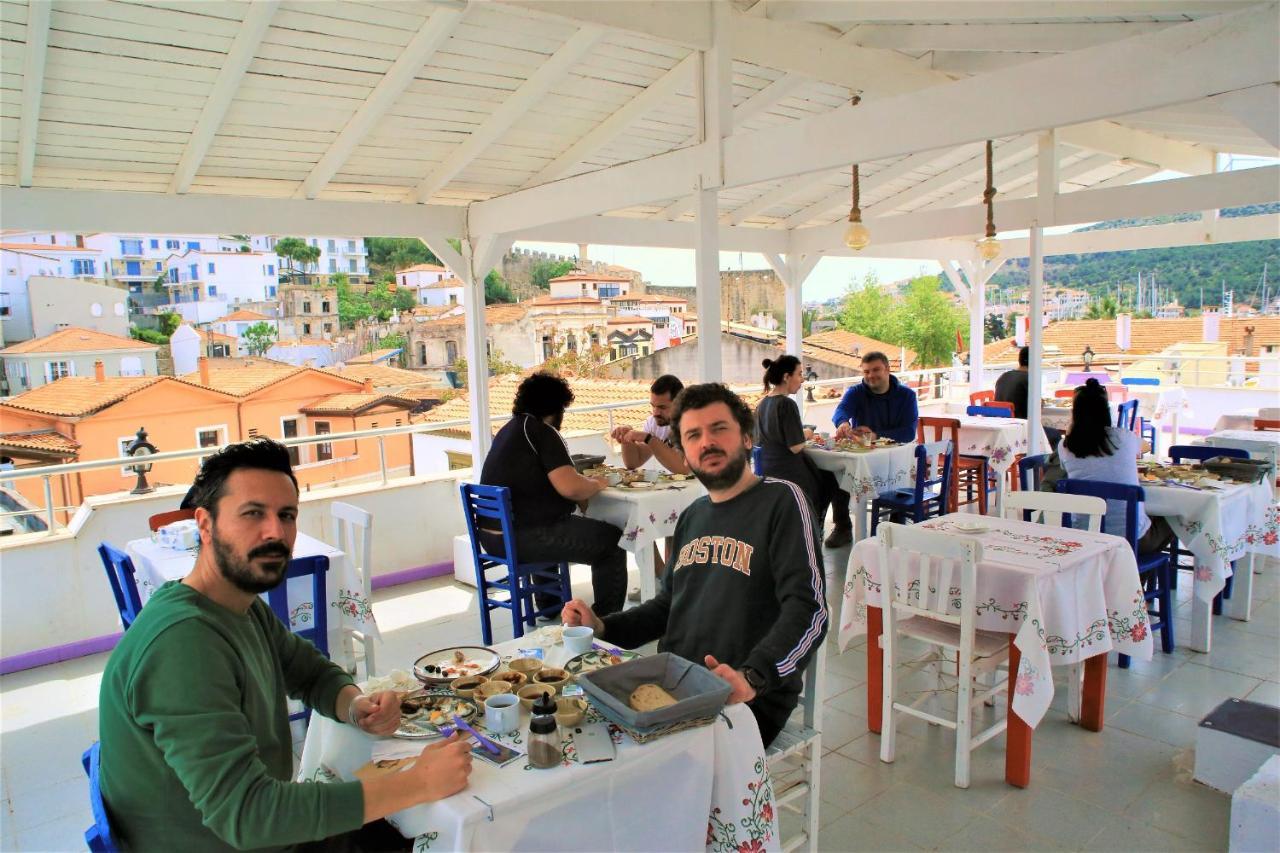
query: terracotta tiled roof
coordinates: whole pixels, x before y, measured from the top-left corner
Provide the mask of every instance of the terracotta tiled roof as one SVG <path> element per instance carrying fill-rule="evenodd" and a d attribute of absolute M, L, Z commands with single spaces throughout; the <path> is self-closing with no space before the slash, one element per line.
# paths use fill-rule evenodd
<path fill-rule="evenodd" d="M 203 343 L 218 343 L 227 344 L 234 346 L 238 344 L 238 338 L 232 335 L 228 335 L 217 332 L 210 329 L 193 329 Z"/>
<path fill-rule="evenodd" d="M 556 297 L 549 295 L 543 295 L 532 300 L 530 304 L 535 306 L 578 305 L 582 304 L 599 305 L 603 304 L 600 299 L 592 297 L 575 296 L 571 297 Z"/>
<path fill-rule="evenodd" d="M 372 364 L 387 359 L 400 351 L 396 348 L 380 348 L 352 357 L 345 362 L 350 365 L 359 364 Z"/>
<path fill-rule="evenodd" d="M 54 353 L 87 352 L 106 350 L 135 350 L 156 352 L 160 347 L 142 341 L 78 327 L 68 327 L 46 336 L 19 343 L 0 351 L 0 355 L 14 355 L 28 353 Z"/>
<path fill-rule="evenodd" d="M 57 245 L 10 243 L 0 243 L 0 250 L 25 251 L 58 252 L 83 253 L 97 253 L 101 250 Z"/>
<path fill-rule="evenodd" d="M 550 279 L 550 282 L 579 281 L 606 281 L 631 282 L 632 278 L 625 276 L 619 276 L 603 274 L 594 274 L 586 273 L 580 270 L 574 270 L 567 274 L 556 278 Z"/>
<path fill-rule="evenodd" d="M 447 268 L 442 266 L 426 263 L 421 263 L 396 271 L 397 274 L 411 272 L 448 272 Z"/>
<path fill-rule="evenodd" d="M 639 303 L 688 304 L 686 299 L 678 297 L 669 297 L 652 294 L 632 294 L 621 297 L 613 297 L 614 301 L 625 302 L 631 301 Z"/>
<path fill-rule="evenodd" d="M 303 338 L 281 340 L 274 343 L 273 346 L 296 347 L 334 347 L 334 342 L 328 339 L 303 337 Z"/>
<path fill-rule="evenodd" d="M 427 285 L 423 285 L 417 288 L 421 290 L 432 289 L 439 289 L 460 288 L 465 286 L 463 282 L 456 278 L 450 277 Z"/>
<path fill-rule="evenodd" d="M 51 429 L 0 434 L 0 448 L 8 448 L 33 451 L 43 455 L 54 455 L 71 458 L 76 456 L 80 447 L 79 443 Z"/>
<path fill-rule="evenodd" d="M 235 396 L 246 396 L 288 377 L 309 369 L 267 359 L 249 359 L 239 360 L 219 359 L 208 362 L 210 380 L 207 385 L 202 383 L 199 371 L 183 375 L 179 379 L 190 384 L 223 392 Z"/>
<path fill-rule="evenodd" d="M 649 318 L 637 316 L 616 316 L 611 318 L 607 321 L 607 325 L 625 325 L 648 324 L 652 324 L 653 320 Z"/>
<path fill-rule="evenodd" d="M 1131 321 L 1129 355 L 1153 354 L 1179 343 L 1203 342 L 1203 319 L 1199 317 L 1158 319 L 1135 319 Z M 1045 345 L 1057 347 L 1063 355 L 1078 356 L 1087 346 L 1099 353 L 1118 352 L 1115 342 L 1116 320 L 1053 321 L 1044 329 L 1043 338 Z M 1219 341 L 1226 344 L 1229 354 L 1243 354 L 1245 327 L 1253 327 L 1255 352 L 1260 352 L 1262 346 L 1280 346 L 1280 317 L 1222 318 L 1219 322 Z M 983 358 L 995 362 L 1016 360 L 1019 348 L 1014 337 L 986 344 Z"/>
<path fill-rule="evenodd" d="M 456 305 L 415 305 L 410 313 L 416 316 L 426 316 L 430 317 L 446 313 L 457 310 L 460 306 Z"/>
<path fill-rule="evenodd" d="M 390 394 L 356 392 L 329 395 L 299 409 L 299 413 L 313 415 L 356 415 L 381 406 L 404 409 L 413 409 L 418 403 L 414 400 Z"/>
<path fill-rule="evenodd" d="M 323 371 L 354 381 L 363 382 L 367 379 L 372 381 L 375 387 L 381 390 L 400 389 L 412 386 L 432 385 L 436 382 L 431 376 L 382 364 L 358 364 L 348 363 L 343 367 L 327 368 Z"/>
<path fill-rule="evenodd" d="M 485 307 L 485 325 L 498 325 L 517 322 L 527 316 L 529 303 L 519 303 L 515 304 L 496 304 Z M 460 312 L 455 314 L 426 321 L 423 325 L 437 328 L 448 326 L 465 326 L 465 314 Z"/>
<path fill-rule="evenodd" d="M 892 370 L 900 371 L 909 369 L 916 359 L 916 353 L 909 348 L 905 349 L 906 365 L 901 364 L 904 348 L 841 329 L 834 329 L 811 335 L 803 340 L 805 352 L 830 363 L 856 368 L 860 368 L 862 354 L 874 351 L 884 352 L 889 359 Z"/>
<path fill-rule="evenodd" d="M 100 381 L 90 377 L 65 377 L 8 399 L 2 405 L 22 410 L 48 415 L 63 417 L 82 417 L 104 409 L 157 382 L 170 381 L 167 377 L 108 377 Z"/>
<path fill-rule="evenodd" d="M 260 313 L 243 309 L 239 309 L 231 313 L 220 318 L 212 322 L 239 321 L 261 321 L 274 322 L 276 319 Z"/>

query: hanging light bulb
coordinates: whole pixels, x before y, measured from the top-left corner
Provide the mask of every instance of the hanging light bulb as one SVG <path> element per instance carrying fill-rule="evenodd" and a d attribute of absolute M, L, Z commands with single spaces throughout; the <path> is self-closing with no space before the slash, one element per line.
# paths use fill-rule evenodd
<path fill-rule="evenodd" d="M 847 247 L 855 251 L 860 251 L 870 244 L 871 238 L 870 232 L 862 222 L 860 204 L 860 186 L 859 165 L 855 163 L 851 169 L 851 206 L 848 218 L 848 225 L 844 233 L 844 242 Z M 860 95 L 854 94 L 851 100 L 851 106 L 856 106 L 860 101 Z"/>
<path fill-rule="evenodd" d="M 984 260 L 989 261 L 996 259 L 1000 255 L 1002 247 L 996 236 L 996 230 L 994 222 L 994 208 L 993 201 L 996 194 L 996 190 L 993 185 L 993 144 L 991 140 L 986 141 L 986 184 L 983 195 L 983 201 L 987 209 L 987 217 L 985 233 L 985 237 L 977 242 L 977 248 L 980 255 Z"/>

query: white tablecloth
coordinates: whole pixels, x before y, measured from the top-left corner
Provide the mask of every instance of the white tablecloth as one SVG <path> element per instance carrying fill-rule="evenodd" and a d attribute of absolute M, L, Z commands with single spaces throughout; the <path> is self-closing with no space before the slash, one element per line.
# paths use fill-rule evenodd
<path fill-rule="evenodd" d="M 638 744 L 614 726 L 616 757 L 612 762 L 580 765 L 568 730 L 560 767 L 537 771 L 519 760 L 500 769 L 476 759 L 468 788 L 446 800 L 412 807 L 387 818 L 407 837 L 415 838 L 414 850 L 490 850 L 553 851 L 652 850 L 765 851 L 780 849 L 775 802 L 758 729 L 749 710 L 743 704 L 725 708 L 727 720 Z M 313 715 L 301 759 L 299 780 L 353 779 L 354 771 L 373 759 L 417 755 L 423 742 L 376 738 L 318 715 Z M 526 748 L 529 713 L 522 710 L 520 731 L 506 735 L 485 734 L 523 753 Z M 532 642 L 526 637 L 495 646 L 506 657 Z M 548 648 L 546 660 L 555 665 L 566 659 L 562 645 Z M 599 720 L 593 708 L 586 721 Z"/>
<path fill-rule="evenodd" d="M 589 500 L 586 516 L 612 523 L 623 531 L 618 544 L 625 550 L 634 553 L 640 576 L 642 600 L 648 600 L 656 594 L 656 581 L 653 553 L 654 544 L 672 535 L 680 513 L 696 499 L 706 494 L 706 490 L 695 478 L 677 482 L 660 482 L 646 490 L 612 487 L 604 490 Z"/>
<path fill-rule="evenodd" d="M 1205 437 L 1204 443 L 1213 446 L 1237 448 L 1248 452 L 1251 458 L 1269 461 L 1273 464 L 1272 479 L 1280 470 L 1280 431 L 1257 431 L 1250 429 L 1229 429 L 1219 431 Z"/>
<path fill-rule="evenodd" d="M 1022 656 L 1014 687 L 1013 709 L 1023 721 L 1035 728 L 1050 705 L 1054 689 L 1049 667 L 1074 663 L 1113 650 L 1145 660 L 1152 656 L 1152 645 L 1142 588 L 1132 550 L 1121 537 L 983 516 L 980 520 L 990 529 L 982 534 L 960 533 L 953 527 L 957 521 L 974 522 L 973 514 L 955 513 L 922 523 L 921 527 L 960 536 L 975 536 L 983 545 L 983 557 L 978 568 L 976 603 L 978 629 L 1016 634 L 1014 641 Z M 866 607 L 882 605 L 878 540 L 868 539 L 856 544 L 850 554 L 839 638 L 842 649 L 867 630 Z M 952 587 L 955 611 L 959 613 L 959 587 Z"/>
<path fill-rule="evenodd" d="M 1221 415 L 1217 420 L 1214 427 L 1215 431 L 1253 431 L 1254 420 L 1260 417 L 1260 408 L 1245 408 L 1232 413 Z"/>
<path fill-rule="evenodd" d="M 957 451 L 963 455 L 987 457 L 989 466 L 996 475 L 1003 475 L 1009 468 L 1018 454 L 1025 454 L 1028 450 L 1028 423 L 1025 419 L 963 415 L 958 417 L 961 424 L 958 435 L 960 446 Z M 1043 452 L 1049 452 L 1050 444 L 1042 432 L 1040 447 Z"/>
<path fill-rule="evenodd" d="M 327 582 L 329 614 L 329 650 L 331 658 L 345 666 L 355 662 L 338 660 L 343 648 L 342 633 L 344 629 L 356 629 L 381 640 L 369 598 L 364 595 L 362 580 L 343 552 L 307 534 L 298 533 L 293 552 L 295 557 L 328 556 L 330 564 Z M 197 555 L 192 551 L 179 551 L 162 547 L 150 538 L 129 541 L 126 548 L 135 565 L 139 594 L 144 604 L 155 590 L 168 581 L 181 579 L 191 572 Z M 313 618 L 310 579 L 296 578 L 289 582 L 290 618 L 292 627 L 304 626 Z"/>
<path fill-rule="evenodd" d="M 811 446 L 804 451 L 814 462 L 817 467 L 834 473 L 841 489 L 851 494 L 851 502 L 858 507 L 855 511 L 856 540 L 865 539 L 867 511 L 870 503 L 880 492 L 914 485 L 915 457 L 915 444 L 907 444 L 861 452 L 822 449 Z"/>
<path fill-rule="evenodd" d="M 1139 400 L 1138 415 L 1159 425 L 1158 432 L 1163 432 L 1163 424 L 1175 424 L 1181 417 L 1193 415 L 1185 389 L 1179 385 L 1157 386 L 1126 386 L 1129 390 L 1129 399 Z M 1071 412 L 1071 399 L 1064 399 L 1061 406 L 1044 407 L 1042 417 L 1044 425 L 1065 431 L 1070 426 Z"/>

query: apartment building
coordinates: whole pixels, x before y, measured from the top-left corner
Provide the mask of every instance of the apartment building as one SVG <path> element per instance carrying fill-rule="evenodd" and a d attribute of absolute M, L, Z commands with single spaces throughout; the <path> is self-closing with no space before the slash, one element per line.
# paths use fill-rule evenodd
<path fill-rule="evenodd" d="M 591 273 L 576 269 L 567 274 L 550 280 L 549 285 L 549 296 L 553 298 L 590 298 L 604 300 L 627 296 L 631 293 L 632 280 L 627 277 L 598 273 Z"/>
<path fill-rule="evenodd" d="M 65 279 L 98 279 L 102 273 L 103 262 L 98 251 L 81 247 L 24 242 L 0 242 L 0 343 L 24 340 L 37 335 L 30 329 L 31 321 L 29 282 L 34 277 Z M 14 239 L 31 239 L 23 235 L 13 235 Z"/>
<path fill-rule="evenodd" d="M 328 338 L 339 333 L 339 322 L 337 288 L 331 285 L 282 284 L 279 288 L 278 295 L 280 310 L 279 333 L 282 340 L 300 338 Z"/>
<path fill-rule="evenodd" d="M 243 303 L 259 303 L 278 299 L 277 256 L 259 252 L 222 252 L 214 250 L 189 249 L 179 254 L 171 255 L 164 260 L 165 285 L 169 292 L 171 309 L 182 315 L 185 320 L 198 323 L 214 320 Z"/>
<path fill-rule="evenodd" d="M 64 377 L 90 377 L 96 375 L 114 377 L 156 376 L 158 346 L 130 338 L 78 327 L 66 327 L 48 335 L 12 345 L 0 351 L 6 394 L 19 394 L 55 382 Z"/>
<path fill-rule="evenodd" d="M 319 260 L 306 270 L 297 270 L 298 273 L 322 276 L 326 277 L 339 272 L 346 274 L 352 283 L 366 283 L 368 278 L 367 251 L 362 237 L 299 236 L 299 239 L 320 250 Z M 252 248 L 258 251 L 273 252 L 278 241 L 289 235 L 266 235 L 251 237 Z"/>

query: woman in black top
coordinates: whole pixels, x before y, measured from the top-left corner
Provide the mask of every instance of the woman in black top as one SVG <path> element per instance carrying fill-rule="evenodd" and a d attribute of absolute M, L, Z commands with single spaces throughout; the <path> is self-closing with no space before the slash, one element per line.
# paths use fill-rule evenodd
<path fill-rule="evenodd" d="M 804 452 L 806 442 L 813 433 L 802 426 L 798 407 L 792 397 L 804 383 L 801 359 L 792 355 L 784 355 L 776 359 L 764 359 L 764 388 L 766 392 L 755 412 L 755 445 L 761 449 L 761 474 L 789 481 L 800 487 L 811 503 L 819 520 L 825 517 L 831 493 L 836 484 L 832 474 L 820 470 Z"/>

